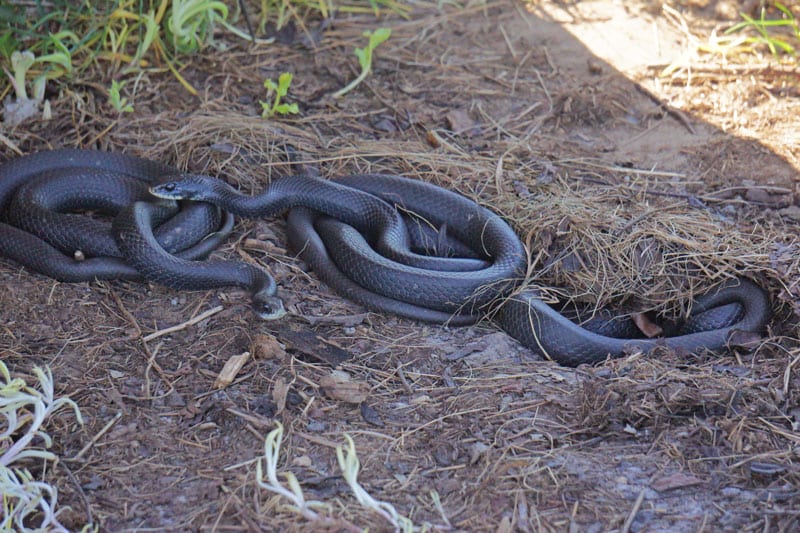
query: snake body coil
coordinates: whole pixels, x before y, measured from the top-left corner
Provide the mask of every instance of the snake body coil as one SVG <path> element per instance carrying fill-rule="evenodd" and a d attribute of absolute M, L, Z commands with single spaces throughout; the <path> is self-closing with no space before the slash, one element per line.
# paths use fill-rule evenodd
<path fill-rule="evenodd" d="M 593 363 L 634 350 L 649 351 L 658 346 L 689 352 L 723 349 L 734 331 L 760 332 L 771 314 L 767 294 L 748 279 L 732 280 L 694 301 L 688 324 L 675 336 L 657 339 L 619 338 L 586 330 L 543 302 L 534 291 L 514 291 L 526 274 L 526 251 L 510 226 L 497 215 L 462 196 L 427 183 L 391 175 L 352 175 L 332 181 L 306 176 L 291 176 L 274 181 L 264 193 L 251 197 L 241 195 L 225 183 L 206 176 L 180 175 L 167 182 L 164 177 L 177 175 L 174 169 L 148 160 L 117 154 L 76 149 L 37 153 L 0 165 L 0 212 L 22 224 L 34 233 L 0 222 L 0 254 L 61 281 L 142 277 L 178 289 L 199 289 L 234 285 L 250 290 L 257 313 L 264 318 L 277 318 L 285 312 L 272 277 L 260 268 L 233 261 L 191 261 L 209 254 L 230 230 L 232 218 L 207 240 L 205 223 L 192 218 L 153 229 L 173 212 L 174 206 L 142 201 L 142 183 L 161 198 L 212 203 L 227 211 L 248 217 L 268 217 L 289 210 L 288 230 L 291 243 L 320 277 L 342 295 L 371 308 L 425 321 L 458 325 L 473 323 L 490 312 L 499 326 L 530 348 L 564 365 Z M 434 230 L 422 231 L 438 250 L 457 250 L 462 257 L 435 257 L 412 250 L 425 247 L 409 238 L 408 219 L 397 210 L 414 213 Z M 111 241 L 108 228 L 74 224 L 68 215 L 54 212 L 89 207 L 116 212 Z M 79 263 L 64 253 L 87 250 L 90 258 Z M 123 188 L 136 191 L 121 200 Z M 110 186 L 120 174 L 125 184 Z"/>
<path fill-rule="evenodd" d="M 36 153 L 3 163 L 0 167 L 0 254 L 42 274 L 64 282 L 90 281 L 96 279 L 140 279 L 142 275 L 123 258 L 114 241 L 110 226 L 87 217 L 61 212 L 76 209 L 92 209 L 113 213 L 139 199 L 151 198 L 146 188 L 179 173 L 176 169 L 149 160 L 127 155 L 87 150 L 64 149 Z M 193 204 L 180 211 L 172 201 L 170 210 L 159 212 L 166 218 L 157 230 L 163 246 L 187 259 L 201 259 L 207 257 L 232 232 L 233 216 L 225 213 L 221 224 L 219 208 L 206 204 Z M 73 254 L 79 251 L 89 259 L 76 261 Z"/>
<path fill-rule="evenodd" d="M 166 182 L 150 189 L 158 197 L 211 202 L 238 215 L 253 217 L 272 216 L 292 207 L 289 217 L 290 238 L 303 257 L 330 286 L 370 308 L 398 313 L 415 319 L 463 323 L 477 320 L 478 313 L 508 296 L 525 274 L 526 258 L 524 248 L 510 226 L 497 215 L 456 194 L 436 186 L 398 176 L 376 175 L 353 175 L 334 182 L 305 176 L 291 176 L 278 180 L 260 195 L 246 198 L 225 183 L 206 176 L 191 176 L 180 182 Z M 649 351 L 658 346 L 689 352 L 724 349 L 733 330 L 760 332 L 771 314 L 767 294 L 750 280 L 732 280 L 714 292 L 701 296 L 693 303 L 692 327 L 702 329 L 660 339 L 619 339 L 587 331 L 544 303 L 535 292 L 523 292 L 504 300 L 494 318 L 501 327 L 531 349 L 569 367 L 620 356 L 631 350 Z M 478 258 L 466 261 L 467 268 L 451 271 L 448 265 L 459 261 L 427 257 L 420 263 L 408 250 L 407 237 L 385 229 L 403 221 L 381 225 L 392 217 L 378 213 L 395 212 L 388 202 L 416 213 L 436 226 L 446 225 L 456 238 L 473 250 Z M 713 309 L 730 308 L 721 324 Z M 704 319 L 714 328 L 704 329 Z M 356 216 L 350 208 L 357 204 Z"/>

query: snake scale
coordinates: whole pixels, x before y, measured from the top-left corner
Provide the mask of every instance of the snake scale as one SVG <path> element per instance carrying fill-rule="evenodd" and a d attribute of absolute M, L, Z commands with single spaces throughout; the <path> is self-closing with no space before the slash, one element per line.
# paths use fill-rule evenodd
<path fill-rule="evenodd" d="M 286 176 L 272 182 L 262 194 L 245 197 L 223 182 L 205 175 L 176 175 L 174 169 L 141 159 L 93 151 L 63 150 L 18 158 L 0 166 L 0 208 L 7 206 L 15 190 L 31 178 L 56 168 L 87 168 L 136 177 L 146 181 L 156 198 L 212 204 L 228 213 L 251 218 L 274 216 L 289 211 L 287 229 L 290 243 L 321 279 L 343 296 L 370 308 L 428 322 L 462 325 L 474 323 L 491 311 L 494 322 L 525 345 L 561 364 L 572 366 L 596 362 L 637 350 L 647 352 L 658 346 L 689 352 L 722 350 L 735 330 L 760 333 L 771 315 L 767 293 L 747 278 L 733 279 L 694 300 L 687 327 L 674 336 L 656 339 L 612 337 L 584 329 L 544 302 L 535 291 L 518 290 L 527 269 L 526 251 L 511 227 L 495 213 L 458 194 L 424 182 L 393 175 L 371 174 L 345 176 L 334 181 L 303 175 Z M 135 200 L 115 214 L 112 233 L 123 258 L 94 257 L 97 278 L 138 274 L 151 281 L 180 289 L 196 289 L 234 285 L 250 290 L 256 312 L 263 318 L 277 318 L 286 313 L 271 275 L 252 265 L 231 261 L 193 261 L 191 257 L 179 257 L 159 242 L 156 228 L 166 207 L 158 202 Z M 32 233 L 0 223 L 0 253 L 46 275 L 69 281 L 78 280 L 73 271 L 81 266 L 50 245 L 31 247 Z M 436 257 L 417 251 L 419 244 L 409 236 L 408 219 L 396 209 L 413 212 L 436 228 L 446 228 L 450 248 L 472 250 L 468 257 Z M 43 267 L 55 253 L 60 258 L 57 265 Z M 43 203 L 56 206 L 59 194 Z M 47 190 L 47 178 L 41 178 L 41 190 Z"/>

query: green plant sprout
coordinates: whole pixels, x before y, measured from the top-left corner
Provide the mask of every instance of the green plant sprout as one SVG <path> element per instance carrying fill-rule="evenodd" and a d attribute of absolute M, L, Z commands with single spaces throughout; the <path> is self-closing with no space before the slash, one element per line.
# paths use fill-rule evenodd
<path fill-rule="evenodd" d="M 68 40 L 77 41 L 77 37 L 72 31 L 62 31 L 55 34 L 50 34 L 40 47 L 44 49 L 44 54 L 38 56 L 31 50 L 20 51 L 15 49 L 9 53 L 10 49 L 19 44 L 7 33 L 0 46 L 4 55 L 8 54 L 12 73 L 4 65 L 3 70 L 7 76 L 16 96 L 15 100 L 7 102 L 4 106 L 5 122 L 11 125 L 16 125 L 37 114 L 43 105 L 43 118 L 49 118 L 50 112 L 49 103 L 44 100 L 46 80 L 58 77 L 73 70 L 72 55 L 63 41 Z M 27 87 L 27 77 L 37 64 L 44 67 L 41 71 L 37 71 L 30 83 L 31 93 Z"/>
<path fill-rule="evenodd" d="M 113 80 L 109 89 L 109 96 L 108 101 L 116 111 L 120 114 L 124 112 L 130 113 L 134 110 L 133 106 L 128 103 L 127 97 L 122 97 L 120 92 L 122 88 L 127 82 L 118 82 L 117 80 Z"/>
<path fill-rule="evenodd" d="M 145 31 L 144 35 L 137 45 L 136 52 L 130 62 L 130 68 L 136 69 L 142 62 L 145 55 L 158 37 L 159 26 L 154 13 L 151 9 L 147 14 L 143 14 L 140 19 L 141 24 L 145 26 Z"/>
<path fill-rule="evenodd" d="M 171 0 L 172 4 L 166 23 L 167 34 L 171 37 L 173 48 L 178 53 L 189 54 L 199 51 L 207 44 L 214 44 L 211 36 L 214 26 L 218 24 L 243 39 L 250 41 L 251 36 L 227 22 L 228 12 L 227 6 L 221 0 Z"/>
<path fill-rule="evenodd" d="M 288 508 L 309 520 L 320 524 L 331 521 L 327 517 L 320 515 L 315 509 L 330 511 L 330 506 L 323 502 L 306 500 L 296 476 L 291 472 L 283 472 L 288 487 L 283 485 L 277 478 L 277 468 L 284 429 L 281 423 L 276 422 L 276 429 L 272 430 L 265 439 L 263 458 L 256 463 L 256 480 L 260 487 L 280 495 L 291 501 Z M 346 453 L 341 446 L 336 448 L 337 459 L 344 478 L 353 492 L 358 502 L 363 506 L 375 511 L 392 524 L 395 530 L 410 533 L 417 530 L 411 520 L 397 513 L 392 504 L 374 499 L 357 481 L 360 465 L 353 439 L 345 433 L 348 444 Z M 441 506 L 436 493 L 431 493 L 435 504 L 441 513 Z"/>
<path fill-rule="evenodd" d="M 41 428 L 46 419 L 63 406 L 71 407 L 79 423 L 83 423 L 78 406 L 67 397 L 55 399 L 52 375 L 49 370 L 33 369 L 39 384 L 38 389 L 27 385 L 22 378 L 12 378 L 6 365 L 0 360 L 0 412 L 6 421 L 0 428 L 0 491 L 3 497 L 2 515 L 0 515 L 0 531 L 31 531 L 32 521 L 41 521 L 36 531 L 68 531 L 58 520 L 56 511 L 57 499 L 57 489 L 42 481 L 36 481 L 27 469 L 13 465 L 24 459 L 37 459 L 45 462 L 55 460 L 56 456 L 45 449 L 28 447 L 36 437 L 42 440 L 46 449 L 52 445 L 52 438 Z"/>
<path fill-rule="evenodd" d="M 361 83 L 371 72 L 373 52 L 377 46 L 389 39 L 392 30 L 388 28 L 379 28 L 373 32 L 368 30 L 362 34 L 370 40 L 365 48 L 355 48 L 355 54 L 358 59 L 361 69 L 360 75 L 351 82 L 345 87 L 333 94 L 333 98 L 340 98 L 349 92 Z"/>
<path fill-rule="evenodd" d="M 226 18 L 228 14 L 228 7 L 220 0 L 172 0 L 171 9 L 166 21 L 166 28 L 174 49 L 177 53 L 193 53 L 199 51 L 207 43 L 215 22 Z"/>
<path fill-rule="evenodd" d="M 26 77 L 28 72 L 35 62 L 35 55 L 31 52 L 26 50 L 22 52 L 18 51 L 14 51 L 11 55 L 11 65 L 13 74 L 4 67 L 4 71 L 9 78 L 18 100 L 29 100 L 28 93 L 26 87 Z M 42 90 L 44 80 L 42 78 Z"/>
<path fill-rule="evenodd" d="M 281 99 L 287 95 L 290 86 L 294 76 L 290 73 L 286 72 L 279 75 L 277 84 L 271 79 L 264 80 L 264 86 L 267 90 L 267 97 L 273 96 L 272 103 L 260 101 L 263 110 L 262 115 L 263 118 L 269 118 L 276 114 L 280 115 L 295 114 L 299 113 L 299 109 L 296 103 L 287 104 L 281 103 Z"/>
<path fill-rule="evenodd" d="M 79 41 L 78 37 L 73 31 L 65 30 L 54 34 L 49 34 L 49 44 L 52 45 L 53 51 L 40 56 L 36 58 L 36 63 L 40 63 L 60 66 L 63 70 L 52 73 L 48 77 L 52 78 L 59 77 L 63 74 L 72 72 L 73 68 L 72 61 L 72 54 L 65 44 L 65 40 L 71 40 L 73 44 Z"/>
<path fill-rule="evenodd" d="M 786 27 L 792 32 L 796 40 L 800 41 L 800 25 L 790 10 L 785 5 L 775 1 L 774 6 L 783 13 L 784 18 L 777 20 L 770 20 L 766 19 L 766 9 L 762 7 L 761 14 L 758 20 L 756 20 L 744 13 L 739 14 L 745 20 L 730 28 L 725 32 L 728 34 L 748 28 L 752 28 L 760 34 L 757 36 L 745 38 L 745 42 L 751 44 L 766 44 L 773 56 L 778 56 L 778 49 L 792 56 L 796 56 L 796 52 L 795 47 L 786 40 L 771 34 L 770 30 L 779 27 Z"/>
<path fill-rule="evenodd" d="M 16 50 L 11 54 L 10 61 L 13 73 L 4 67 L 2 68 L 9 79 L 16 96 L 16 100 L 8 102 L 4 105 L 5 117 L 5 123 L 12 125 L 16 125 L 35 115 L 44 101 L 45 86 L 47 77 L 44 73 L 37 76 L 31 82 L 32 93 L 29 95 L 26 85 L 26 81 L 29 70 L 37 63 L 37 57 L 31 52 L 27 50 L 22 52 Z M 49 106 L 45 105 L 45 115 L 49 115 Z"/>

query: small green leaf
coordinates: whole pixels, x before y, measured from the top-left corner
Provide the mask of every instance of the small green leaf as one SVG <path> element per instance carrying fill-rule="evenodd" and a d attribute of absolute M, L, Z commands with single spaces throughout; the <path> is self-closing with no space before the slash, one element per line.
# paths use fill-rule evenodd
<path fill-rule="evenodd" d="M 371 53 L 368 53 L 367 49 L 357 48 L 353 51 L 358 59 L 362 71 L 370 70 L 371 66 Z"/>
<path fill-rule="evenodd" d="M 125 83 L 126 82 L 119 82 L 116 80 L 112 80 L 112 83 L 109 89 L 109 102 L 116 111 L 120 113 L 125 112 L 132 112 L 134 109 L 132 105 L 128 103 L 128 99 L 121 96 L 121 90 Z"/>
<path fill-rule="evenodd" d="M 262 107 L 262 118 L 267 118 L 271 115 L 272 105 L 268 103 L 263 101 L 259 101 L 259 102 Z"/>
<path fill-rule="evenodd" d="M 278 83 L 277 94 L 282 97 L 287 95 L 290 86 L 294 76 L 290 73 L 286 72 L 280 75 Z"/>
<path fill-rule="evenodd" d="M 387 40 L 388 40 L 391 35 L 391 28 L 379 28 L 373 32 L 365 31 L 365 36 L 369 37 L 369 45 L 371 49 L 373 49 Z"/>
<path fill-rule="evenodd" d="M 296 103 L 289 104 L 285 104 L 280 104 L 274 107 L 274 112 L 281 115 L 292 114 L 299 114 L 299 109 Z"/>

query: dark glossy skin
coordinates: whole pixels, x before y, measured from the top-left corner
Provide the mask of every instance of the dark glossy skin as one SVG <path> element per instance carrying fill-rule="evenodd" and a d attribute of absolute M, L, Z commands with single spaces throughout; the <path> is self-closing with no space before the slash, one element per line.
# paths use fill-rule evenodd
<path fill-rule="evenodd" d="M 206 176 L 193 176 L 184 181 L 166 183 L 150 189 L 159 197 L 208 201 L 244 217 L 269 217 L 291 208 L 288 233 L 293 246 L 326 283 L 347 297 L 376 310 L 386 311 L 417 319 L 456 325 L 478 320 L 482 311 L 503 301 L 494 319 L 501 327 L 530 348 L 562 364 L 572 366 L 621 356 L 635 349 L 648 352 L 659 345 L 689 352 L 724 349 L 733 330 L 760 332 L 771 315 L 767 293 L 748 280 L 732 280 L 717 291 L 697 298 L 693 307 L 696 317 L 689 332 L 664 339 L 621 339 L 594 333 L 574 323 L 546 304 L 533 292 L 524 292 L 506 299 L 525 274 L 527 265 L 525 249 L 510 226 L 497 215 L 462 196 L 430 184 L 397 176 L 369 174 L 348 176 L 334 182 L 306 176 L 291 176 L 274 181 L 263 193 L 248 198 L 224 183 Z M 427 257 L 419 262 L 409 250 L 407 231 L 391 203 L 416 213 L 436 227 L 446 226 L 453 237 L 473 250 L 473 258 L 465 261 Z M 712 310 L 723 309 L 722 319 Z M 449 268 L 452 263 L 464 268 Z"/>
<path fill-rule="evenodd" d="M 162 207 L 156 204 L 136 201 L 133 205 L 121 211 L 114 221 L 113 228 L 120 248 L 129 262 L 148 280 L 179 290 L 189 290 L 206 289 L 235 286 L 248 290 L 251 294 L 254 310 L 263 319 L 270 320 L 282 317 L 285 313 L 283 302 L 277 295 L 277 287 L 271 275 L 259 267 L 240 261 L 191 261 L 169 254 L 157 242 L 152 229 Z"/>
<path fill-rule="evenodd" d="M 87 150 L 64 149 L 34 153 L 0 164 L 0 254 L 44 275 L 66 282 L 90 281 L 96 279 L 140 279 L 139 273 L 121 258 L 110 232 L 110 225 L 100 225 L 88 217 L 62 214 L 50 209 L 86 208 L 114 212 L 138 198 L 149 196 L 147 187 L 177 173 L 175 169 L 149 160 L 121 154 Z M 199 204 L 179 212 L 158 231 L 164 245 L 188 259 L 206 258 L 232 231 L 233 217 L 226 214 L 221 227 L 218 207 Z M 77 262 L 72 254 L 79 249 L 89 259 Z M 10 218 L 23 223 L 24 230 L 6 223 Z M 24 188 L 24 195 L 15 201 L 15 193 Z M 14 213 L 7 213 L 13 207 Z"/>

